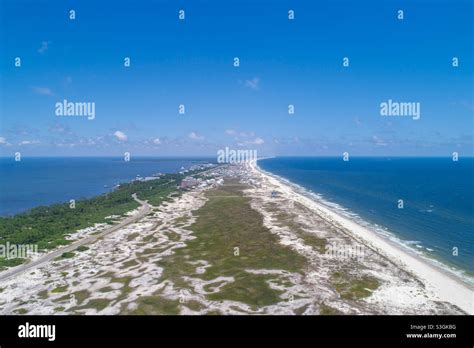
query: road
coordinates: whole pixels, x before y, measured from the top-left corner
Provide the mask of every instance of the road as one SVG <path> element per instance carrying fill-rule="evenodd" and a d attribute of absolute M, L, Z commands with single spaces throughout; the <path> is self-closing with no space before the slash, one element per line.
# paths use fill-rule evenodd
<path fill-rule="evenodd" d="M 72 251 L 83 245 L 93 243 L 98 239 L 107 235 L 141 219 L 151 211 L 151 208 L 147 201 L 143 201 L 137 198 L 136 194 L 135 192 L 132 196 L 141 206 L 139 210 L 135 215 L 128 217 L 119 223 L 108 228 L 99 233 L 74 242 L 66 246 L 53 251 L 41 257 L 34 261 L 14 267 L 6 271 L 0 273 L 0 281 L 3 281 L 24 272 L 35 268 L 60 256 L 64 253 Z"/>

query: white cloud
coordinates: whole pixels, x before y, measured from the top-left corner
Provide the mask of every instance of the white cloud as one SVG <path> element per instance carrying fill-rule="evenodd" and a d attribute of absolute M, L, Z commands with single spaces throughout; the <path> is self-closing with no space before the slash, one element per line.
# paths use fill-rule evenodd
<path fill-rule="evenodd" d="M 254 132 L 242 132 L 238 135 L 241 137 L 245 137 L 244 138 L 248 137 L 252 137 L 256 135 L 255 134 Z"/>
<path fill-rule="evenodd" d="M 120 141 L 127 141 L 128 138 L 126 134 L 121 131 L 117 130 L 113 135 Z"/>
<path fill-rule="evenodd" d="M 159 138 L 155 138 L 153 141 L 154 144 L 156 145 L 160 145 L 161 144 L 161 140 Z"/>
<path fill-rule="evenodd" d="M 227 129 L 226 132 L 229 135 L 234 136 L 234 141 L 235 139 L 237 146 L 261 145 L 265 142 L 262 138 L 258 137 L 254 131 L 240 131 L 238 132 L 232 129 Z"/>
<path fill-rule="evenodd" d="M 259 145 L 260 145 L 264 143 L 264 140 L 262 138 L 259 137 L 255 138 L 252 142 L 252 144 Z"/>
<path fill-rule="evenodd" d="M 59 133 L 63 133 L 72 134 L 72 132 L 68 126 L 59 123 L 55 123 L 55 124 L 49 127 L 49 131 Z"/>
<path fill-rule="evenodd" d="M 253 90 L 259 90 L 259 85 L 260 79 L 258 77 L 254 77 L 254 78 L 250 80 L 246 80 L 244 83 L 245 86 Z"/>
<path fill-rule="evenodd" d="M 39 142 L 40 141 L 35 141 L 34 139 L 33 141 L 27 140 L 23 140 L 25 141 L 21 141 L 18 145 L 22 146 L 25 145 L 29 145 L 38 144 Z"/>
<path fill-rule="evenodd" d="M 41 46 L 38 50 L 38 51 L 40 54 L 44 54 L 48 49 L 49 43 L 48 41 L 44 41 L 41 44 Z"/>
<path fill-rule="evenodd" d="M 0 137 L 0 146 L 10 146 L 11 144 L 7 142 L 6 138 L 2 137 Z"/>
<path fill-rule="evenodd" d="M 194 132 L 190 132 L 192 133 L 189 133 L 189 138 L 193 140 L 203 140 L 206 138 L 203 136 L 201 136 Z"/>
<path fill-rule="evenodd" d="M 252 140 L 249 140 L 241 142 L 238 143 L 239 146 L 259 145 L 260 145 L 264 144 L 264 140 L 262 138 L 258 137 Z"/>
<path fill-rule="evenodd" d="M 388 144 L 383 140 L 375 135 L 372 138 L 376 146 L 387 146 Z"/>
<path fill-rule="evenodd" d="M 32 87 L 33 92 L 40 95 L 53 96 L 54 96 L 54 94 L 51 90 L 50 88 L 46 87 Z"/>

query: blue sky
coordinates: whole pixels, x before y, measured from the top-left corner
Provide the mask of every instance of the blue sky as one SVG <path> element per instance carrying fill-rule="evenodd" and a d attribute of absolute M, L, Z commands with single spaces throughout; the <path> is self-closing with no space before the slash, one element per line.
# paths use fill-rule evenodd
<path fill-rule="evenodd" d="M 473 1 L 277 1 L 264 0 L 242 1 L 127 1 L 105 2 L 91 1 L 1 0 L 1 36 L 0 155 L 9 156 L 19 150 L 23 156 L 121 155 L 127 150 L 133 155 L 213 155 L 224 147 L 257 149 L 259 155 L 339 155 L 346 151 L 353 155 L 450 155 L 455 150 L 461 155 L 473 155 L 473 40 Z M 94 121 L 83 117 L 59 117 L 55 115 L 55 104 L 64 100 L 75 102 L 95 102 L 96 113 Z M 402 102 L 419 102 L 421 109 L 421 118 L 380 116 L 380 104 L 390 99 Z M 124 57 L 131 57 L 131 68 L 123 67 Z M 177 113 L 180 103 L 187 107 L 184 116 Z M 233 57 L 240 57 L 240 68 L 233 67 Z M 179 9 L 185 10 L 185 21 L 178 20 Z M 350 67 L 342 67 L 343 56 L 350 59 Z M 452 67 L 452 57 L 459 57 L 459 67 Z M 295 114 L 288 115 L 288 104 L 295 105 Z M 76 20 L 69 20 L 70 9 L 76 10 Z M 295 20 L 288 20 L 289 9 L 295 10 Z M 404 20 L 397 19 L 397 10 L 404 10 Z M 21 58 L 21 68 L 14 66 L 15 56 Z"/>

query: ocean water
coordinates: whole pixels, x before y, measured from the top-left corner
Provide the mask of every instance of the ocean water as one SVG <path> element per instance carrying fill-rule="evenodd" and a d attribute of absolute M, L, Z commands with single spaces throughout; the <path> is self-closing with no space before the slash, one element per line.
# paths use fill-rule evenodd
<path fill-rule="evenodd" d="M 5 216 L 23 212 L 36 206 L 56 203 L 67 202 L 72 199 L 88 198 L 112 190 L 115 185 L 135 179 L 137 175 L 144 177 L 159 173 L 172 173 L 179 172 L 182 167 L 187 169 L 194 164 L 209 162 L 205 159 L 189 159 L 181 158 L 177 159 L 142 157 L 143 158 L 134 157 L 129 162 L 125 162 L 122 157 L 118 158 L 108 157 L 104 158 L 92 157 L 67 157 L 43 158 L 24 158 L 19 162 L 15 162 L 13 158 L 0 158 L 0 215 Z"/>
<path fill-rule="evenodd" d="M 454 271 L 472 283 L 474 272 L 474 158 L 461 158 L 457 163 L 448 158 L 395 158 L 351 157 L 347 163 L 340 158 L 318 157 L 283 157 L 258 160 L 259 167 L 268 172 L 283 178 L 307 190 L 312 196 L 325 202 L 345 215 L 369 226 L 413 251 L 424 255 Z M 398 208 L 398 199 L 403 199 L 404 206 L 402 210 Z M 458 256 L 453 256 L 453 248 L 458 248 Z"/>

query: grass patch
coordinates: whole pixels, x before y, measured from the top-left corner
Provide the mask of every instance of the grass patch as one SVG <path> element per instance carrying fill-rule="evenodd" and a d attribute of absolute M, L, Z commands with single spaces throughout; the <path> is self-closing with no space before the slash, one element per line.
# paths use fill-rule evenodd
<path fill-rule="evenodd" d="M 142 315 L 157 315 L 168 314 L 175 315 L 179 314 L 179 306 L 180 304 L 178 300 L 171 300 L 158 296 L 144 296 L 146 297 L 141 297 L 136 300 L 137 308 L 131 311 L 129 311 L 125 314 Z"/>
<path fill-rule="evenodd" d="M 115 303 L 125 299 L 132 290 L 132 289 L 129 285 L 132 279 L 133 278 L 129 276 L 123 277 L 116 277 L 114 274 L 111 279 L 111 283 L 120 283 L 124 285 L 119 289 L 121 293 L 118 297 L 113 300 L 114 302 Z"/>
<path fill-rule="evenodd" d="M 177 233 L 172 231 L 167 231 L 165 232 L 168 237 L 171 241 L 176 242 L 181 240 L 181 236 Z"/>
<path fill-rule="evenodd" d="M 313 234 L 306 232 L 302 232 L 304 233 L 300 234 L 301 238 L 304 240 L 305 244 L 306 244 L 312 247 L 320 253 L 323 254 L 326 252 L 326 247 L 327 241 L 325 238 L 321 238 Z"/>
<path fill-rule="evenodd" d="M 48 290 L 43 290 L 39 292 L 38 292 L 37 296 L 41 299 L 47 299 L 48 297 Z"/>
<path fill-rule="evenodd" d="M 17 266 L 22 264 L 25 263 L 26 259 L 24 258 L 9 258 L 11 259 L 0 257 L 0 270 L 2 270 L 11 267 Z"/>
<path fill-rule="evenodd" d="M 191 301 L 186 301 L 183 305 L 187 307 L 191 310 L 196 311 L 200 311 L 204 309 L 205 307 L 200 302 L 193 300 L 189 300 Z"/>
<path fill-rule="evenodd" d="M 175 224 L 179 224 L 183 225 L 189 222 L 189 220 L 190 220 L 188 216 L 183 216 L 176 218 L 174 221 Z"/>
<path fill-rule="evenodd" d="M 295 315 L 301 315 L 306 311 L 309 306 L 307 303 L 306 305 L 304 305 L 300 307 L 295 309 L 294 311 Z"/>
<path fill-rule="evenodd" d="M 84 301 L 90 297 L 90 295 L 89 291 L 85 290 L 81 290 L 79 291 L 73 293 L 73 294 L 76 300 L 79 305 L 84 302 Z"/>
<path fill-rule="evenodd" d="M 335 289 L 340 294 L 341 298 L 348 300 L 358 300 L 370 296 L 374 290 L 378 288 L 380 285 L 379 281 L 375 278 L 367 275 L 361 276 L 356 277 L 344 272 L 335 272 L 331 277 L 331 282 Z"/>
<path fill-rule="evenodd" d="M 100 311 L 106 308 L 113 301 L 106 299 L 93 298 L 83 305 L 70 308 L 69 311 L 76 312 L 77 310 L 88 309 L 95 309 L 96 311 Z"/>
<path fill-rule="evenodd" d="M 135 239 L 139 236 L 139 233 L 137 232 L 136 232 L 129 234 L 127 237 L 127 241 L 131 241 Z"/>
<path fill-rule="evenodd" d="M 68 287 L 67 285 L 65 286 L 61 286 L 56 288 L 51 291 L 51 293 L 62 293 L 66 291 Z"/>
<path fill-rule="evenodd" d="M 114 289 L 109 286 L 101 288 L 98 291 L 102 293 L 110 292 L 114 290 Z"/>
<path fill-rule="evenodd" d="M 228 283 L 222 287 L 220 291 L 215 293 L 207 295 L 210 300 L 229 300 L 247 303 L 255 308 L 255 307 L 266 306 L 280 302 L 280 295 L 282 292 L 276 290 L 270 289 L 266 281 L 270 276 L 256 275 L 244 276 L 237 278 L 235 282 Z"/>
<path fill-rule="evenodd" d="M 129 268 L 139 264 L 136 260 L 132 259 L 132 260 L 127 261 L 123 263 L 123 267 L 125 268 Z"/>
<path fill-rule="evenodd" d="M 67 259 L 71 258 L 75 256 L 75 253 L 73 252 L 66 252 L 64 253 L 60 256 L 56 258 L 56 260 Z"/>
<path fill-rule="evenodd" d="M 280 291 L 271 289 L 267 282 L 268 276 L 248 273 L 246 269 L 257 269 L 286 270 L 290 272 L 302 272 L 307 262 L 305 258 L 289 248 L 280 244 L 277 236 L 271 233 L 263 224 L 263 217 L 250 206 L 250 198 L 244 197 L 242 191 L 248 187 L 233 180 L 226 180 L 224 185 L 206 193 L 208 200 L 205 205 L 195 212 L 197 219 L 189 228 L 197 238 L 186 242 L 186 247 L 177 249 L 175 254 L 165 258 L 156 263 L 164 267 L 163 278 L 172 280 L 177 287 L 187 288 L 188 284 L 183 280 L 183 276 L 199 277 L 205 280 L 212 280 L 219 276 L 234 277 L 235 282 L 227 284 L 221 288 L 220 292 L 207 296 L 212 300 L 233 300 L 256 306 L 263 306 L 280 302 Z M 195 267 L 189 263 L 203 259 L 211 263 L 204 274 L 195 274 Z M 234 256 L 235 247 L 239 247 L 239 256 Z"/>
<path fill-rule="evenodd" d="M 22 315 L 28 313 L 28 311 L 24 308 L 19 308 L 13 311 L 14 313 Z"/>
<path fill-rule="evenodd" d="M 320 315 L 337 315 L 342 314 L 340 311 L 332 307 L 325 304 L 322 304 L 320 307 Z"/>
<path fill-rule="evenodd" d="M 155 242 L 157 240 L 155 236 L 154 237 L 154 233 L 152 233 L 148 235 L 142 238 L 142 239 L 144 242 L 148 242 L 152 241 Z"/>
<path fill-rule="evenodd" d="M 310 246 L 317 251 L 323 255 L 326 251 L 327 239 L 319 237 L 313 233 L 308 232 L 303 229 L 295 220 L 295 216 L 282 211 L 278 211 L 276 215 L 277 221 L 279 224 L 287 227 L 294 233 L 302 239 L 306 245 Z M 274 211 L 279 208 L 273 207 L 269 209 Z"/>

